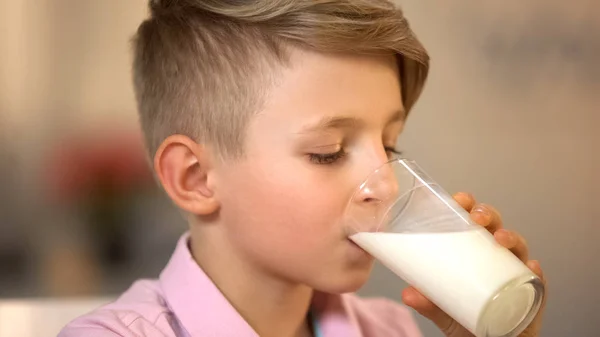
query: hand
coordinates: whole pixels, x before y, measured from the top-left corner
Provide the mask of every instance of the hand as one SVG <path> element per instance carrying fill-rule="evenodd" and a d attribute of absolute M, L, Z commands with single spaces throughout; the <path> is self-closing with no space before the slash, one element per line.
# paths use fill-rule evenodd
<path fill-rule="evenodd" d="M 534 260 L 529 260 L 527 243 L 523 237 L 515 232 L 504 229 L 500 213 L 490 206 L 483 204 L 477 204 L 475 200 L 470 194 L 464 193 L 458 193 L 453 197 L 463 208 L 469 212 L 472 220 L 478 224 L 486 228 L 489 232 L 493 234 L 497 242 L 510 250 L 522 261 L 537 275 L 541 278 L 542 282 L 546 285 L 546 281 L 538 261 Z M 437 325 L 447 337 L 472 337 L 473 335 L 413 287 L 407 287 L 402 293 L 402 298 L 405 304 L 411 307 Z M 519 337 L 537 337 L 541 328 L 541 323 L 547 295 L 544 297 L 540 310 L 532 322 L 523 332 Z"/>

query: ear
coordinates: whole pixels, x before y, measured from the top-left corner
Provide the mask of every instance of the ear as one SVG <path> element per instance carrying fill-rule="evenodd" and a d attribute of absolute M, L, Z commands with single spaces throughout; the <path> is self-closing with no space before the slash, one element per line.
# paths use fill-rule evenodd
<path fill-rule="evenodd" d="M 212 183 L 213 171 L 212 155 L 209 148 L 196 143 L 188 137 L 181 135 L 175 135 L 168 137 L 161 145 L 154 156 L 154 168 L 163 187 L 178 207 L 192 214 L 199 215 L 209 215 L 217 211 L 220 205 L 215 198 L 214 187 Z"/>

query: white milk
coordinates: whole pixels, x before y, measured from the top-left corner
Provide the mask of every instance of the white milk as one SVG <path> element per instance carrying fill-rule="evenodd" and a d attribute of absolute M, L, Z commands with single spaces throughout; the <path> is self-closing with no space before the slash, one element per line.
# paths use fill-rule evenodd
<path fill-rule="evenodd" d="M 437 233 L 359 233 L 349 237 L 356 243 L 408 283 L 414 286 L 465 327 L 475 334 L 483 310 L 499 290 L 515 279 L 534 274 L 509 251 L 495 242 L 492 236 L 483 229 L 475 229 L 459 232 Z M 533 287 L 528 285 L 506 294 L 501 301 L 495 300 L 493 305 L 486 310 L 488 336 L 503 336 L 515 328 L 525 317 L 533 305 L 535 293 Z"/>

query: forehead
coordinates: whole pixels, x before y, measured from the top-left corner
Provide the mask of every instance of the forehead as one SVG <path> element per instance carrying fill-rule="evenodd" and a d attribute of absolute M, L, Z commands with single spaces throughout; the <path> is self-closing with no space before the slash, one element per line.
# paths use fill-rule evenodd
<path fill-rule="evenodd" d="M 343 116 L 362 121 L 366 124 L 374 124 L 388 122 L 394 113 L 402 117 L 403 109 L 397 59 L 393 54 L 373 56 L 326 54 L 294 49 L 291 53 L 290 61 L 287 67 L 278 73 L 277 83 L 269 92 L 263 111 L 259 114 L 259 118 L 273 122 L 279 121 L 282 125 L 296 126 L 312 120 L 319 120 Z"/>

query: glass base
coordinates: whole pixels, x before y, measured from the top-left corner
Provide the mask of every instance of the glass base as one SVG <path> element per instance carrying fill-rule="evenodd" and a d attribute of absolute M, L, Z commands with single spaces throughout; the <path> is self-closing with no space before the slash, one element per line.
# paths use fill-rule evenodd
<path fill-rule="evenodd" d="M 486 305 L 480 316 L 475 333 L 479 337 L 516 337 L 530 324 L 537 314 L 540 308 L 544 294 L 544 287 L 541 281 L 537 276 L 531 275 L 527 275 L 512 281 L 498 291 L 496 294 Z"/>

